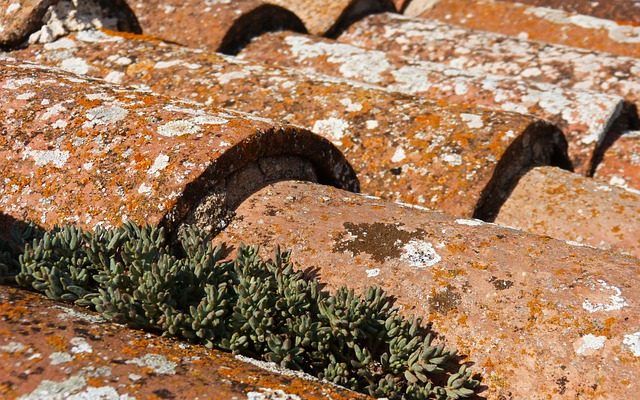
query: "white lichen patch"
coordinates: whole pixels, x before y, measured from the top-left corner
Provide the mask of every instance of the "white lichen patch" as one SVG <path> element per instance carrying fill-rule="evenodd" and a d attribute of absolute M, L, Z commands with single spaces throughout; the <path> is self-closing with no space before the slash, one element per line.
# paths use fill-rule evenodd
<path fill-rule="evenodd" d="M 596 351 L 603 348 L 607 339 L 605 336 L 596 336 L 591 334 L 587 334 L 579 339 L 573 344 L 575 352 L 580 355 L 590 355 L 595 354 Z"/>
<path fill-rule="evenodd" d="M 66 400 L 135 400 L 135 397 L 130 396 L 126 394 L 120 395 L 115 388 L 109 386 L 95 387 L 89 386 L 84 390 L 68 397 Z"/>
<path fill-rule="evenodd" d="M 412 239 L 403 246 L 402 253 L 400 258 L 412 267 L 421 269 L 433 266 L 440 262 L 442 258 L 435 250 L 432 244 L 422 240 Z"/>
<path fill-rule="evenodd" d="M 244 79 L 250 76 L 249 72 L 248 72 L 244 70 L 237 70 L 239 71 L 234 71 L 226 73 L 220 74 L 218 77 L 218 81 L 222 84 L 228 84 L 230 81 L 238 79 Z"/>
<path fill-rule="evenodd" d="M 70 157 L 70 153 L 68 151 L 54 150 L 33 150 L 29 148 L 26 148 L 22 156 L 23 160 L 29 158 L 30 158 L 35 162 L 36 166 L 43 166 L 52 165 L 58 168 L 62 168 L 66 163 Z"/>
<path fill-rule="evenodd" d="M 16 96 L 16 99 L 19 100 L 29 100 L 35 97 L 37 93 L 33 92 L 26 92 Z"/>
<path fill-rule="evenodd" d="M 58 50 L 67 50 L 74 49 L 78 46 L 74 40 L 65 37 L 50 43 L 45 44 L 44 46 L 45 50 L 51 51 Z"/>
<path fill-rule="evenodd" d="M 56 381 L 44 380 L 37 386 L 35 390 L 28 394 L 19 397 L 19 400 L 68 400 L 72 394 L 77 392 L 85 387 L 87 383 L 85 378 L 83 376 L 75 375 L 63 381 L 57 382 Z"/>
<path fill-rule="evenodd" d="M 24 351 L 26 348 L 22 343 L 13 341 L 5 345 L 1 346 L 0 347 L 0 351 L 8 353 L 15 353 Z"/>
<path fill-rule="evenodd" d="M 625 335 L 623 339 L 623 344 L 627 346 L 635 357 L 640 357 L 640 331 L 639 331 L 632 334 Z"/>
<path fill-rule="evenodd" d="M 70 345 L 71 343 L 72 347 L 70 351 L 74 354 L 86 353 L 90 353 L 94 352 L 90 344 L 84 338 L 80 337 L 74 337 L 70 340 Z"/>
<path fill-rule="evenodd" d="M 334 144 L 338 145 L 342 144 L 341 140 L 345 135 L 348 131 L 349 127 L 349 123 L 343 119 L 331 117 L 327 119 L 321 120 L 317 120 L 314 124 L 312 130 L 322 136 L 329 138 Z"/>
<path fill-rule="evenodd" d="M 126 361 L 126 364 L 130 364 L 137 365 L 143 367 L 151 368 L 155 373 L 163 375 L 173 375 L 177 372 L 175 370 L 177 366 L 175 362 L 168 360 L 165 356 L 157 354 L 147 354 L 140 358 L 135 358 L 131 360 Z"/>
<path fill-rule="evenodd" d="M 201 127 L 189 120 L 174 120 L 176 121 L 171 121 L 163 125 L 158 128 L 158 133 L 162 136 L 169 137 L 173 137 L 187 135 L 191 135 L 196 134 L 201 132 Z"/>
<path fill-rule="evenodd" d="M 167 61 L 161 61 L 157 62 L 154 66 L 154 69 L 164 69 L 171 68 L 179 66 L 184 66 L 188 68 L 189 69 L 197 69 L 201 68 L 201 65 L 197 64 L 193 64 L 186 62 L 183 60 L 171 60 Z"/>
<path fill-rule="evenodd" d="M 125 75 L 123 72 L 117 71 L 110 71 L 104 78 L 104 80 L 111 83 L 118 84 L 122 83 L 123 80 Z"/>
<path fill-rule="evenodd" d="M 63 60 L 60 64 L 60 68 L 66 71 L 80 75 L 86 75 L 89 71 L 90 67 L 84 59 L 76 57 L 71 57 L 73 58 L 68 58 Z"/>
<path fill-rule="evenodd" d="M 375 268 L 373 269 L 367 269 L 366 272 L 368 278 L 376 277 L 379 276 L 379 275 L 381 271 L 379 268 Z"/>
<path fill-rule="evenodd" d="M 97 30 L 84 30 L 79 32 L 76 36 L 77 39 L 84 42 L 92 43 L 113 42 L 117 42 L 123 40 L 122 38 L 115 36 L 108 35 L 101 31 Z"/>
<path fill-rule="evenodd" d="M 92 128 L 99 125 L 104 125 L 113 124 L 122 121 L 127 117 L 128 111 L 122 107 L 110 105 L 112 106 L 99 106 L 91 109 L 86 112 L 87 121 L 83 125 L 84 128 Z"/>
<path fill-rule="evenodd" d="M 160 175 L 160 171 L 164 170 L 169 164 L 169 160 L 170 160 L 169 156 L 166 155 L 161 153 L 156 158 L 150 168 L 148 169 L 147 174 L 155 176 L 159 176 Z"/>
<path fill-rule="evenodd" d="M 266 388 L 259 391 L 252 391 L 247 393 L 247 400 L 301 400 L 301 397 L 292 394 L 288 394 L 283 391 L 279 389 L 275 390 Z"/>
<path fill-rule="evenodd" d="M 289 36 L 284 39 L 294 56 L 301 60 L 310 59 L 322 56 L 326 56 L 329 63 L 339 64 L 339 72 L 346 78 L 354 78 L 369 83 L 378 83 L 382 81 L 382 74 L 392 70 L 384 52 L 376 51 L 368 51 L 351 45 L 334 43 L 314 43 L 311 39 L 300 36 Z"/>
<path fill-rule="evenodd" d="M 441 160 L 451 166 L 458 166 L 462 165 L 463 159 L 462 161 L 462 157 L 458 154 L 451 153 L 447 153 L 440 156 Z"/>
<path fill-rule="evenodd" d="M 55 366 L 56 365 L 67 363 L 73 360 L 73 356 L 70 354 L 66 352 L 55 352 L 49 355 L 50 364 Z"/>
<path fill-rule="evenodd" d="M 140 194 L 149 196 L 153 192 L 153 188 L 145 183 L 144 183 L 140 185 L 138 189 L 138 193 Z"/>
<path fill-rule="evenodd" d="M 601 303 L 593 302 L 589 299 L 585 299 L 582 305 L 583 309 L 591 313 L 616 311 L 628 306 L 627 301 L 622 296 L 622 292 L 619 288 L 609 284 L 603 280 L 598 280 L 599 288 L 597 289 L 599 292 L 603 292 L 607 291 L 612 292 L 608 298 L 608 303 Z"/>
<path fill-rule="evenodd" d="M 376 129 L 380 126 L 379 125 L 378 121 L 374 120 L 367 120 L 366 123 L 366 128 L 370 130 Z"/>
<path fill-rule="evenodd" d="M 352 100 L 348 98 L 340 99 L 340 103 L 344 106 L 346 111 L 349 112 L 356 112 L 361 111 L 363 107 L 362 104 L 352 102 Z"/>
<path fill-rule="evenodd" d="M 95 324 L 105 322 L 104 318 L 100 316 L 83 313 L 73 309 L 61 306 L 56 305 L 53 307 L 62 311 L 58 316 L 59 320 L 67 320 L 71 319 L 80 320 Z"/>
<path fill-rule="evenodd" d="M 485 222 L 481 220 L 477 219 L 457 219 L 456 218 L 455 223 L 459 225 L 474 226 L 480 226 L 485 224 Z"/>
<path fill-rule="evenodd" d="M 460 113 L 461 118 L 466 124 L 470 129 L 478 129 L 484 127 L 484 123 L 482 117 L 479 115 L 466 113 L 462 113 L 461 115 Z"/>

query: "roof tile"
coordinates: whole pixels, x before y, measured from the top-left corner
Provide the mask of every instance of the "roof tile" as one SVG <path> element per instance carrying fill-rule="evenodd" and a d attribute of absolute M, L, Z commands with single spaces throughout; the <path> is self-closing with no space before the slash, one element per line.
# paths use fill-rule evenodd
<path fill-rule="evenodd" d="M 282 182 L 268 187 L 250 197 L 237 211 L 237 217 L 215 241 L 231 243 L 241 240 L 263 244 L 265 253 L 277 244 L 293 250 L 292 259 L 302 269 L 314 267 L 330 289 L 344 284 L 359 291 L 370 285 L 379 285 L 396 298 L 405 315 L 420 315 L 433 322 L 433 328 L 448 346 L 454 346 L 483 372 L 487 391 L 481 394 L 491 399 L 514 398 L 578 397 L 583 399 L 614 398 L 632 398 L 639 389 L 640 362 L 632 340 L 638 331 L 640 293 L 638 289 L 640 261 L 635 258 L 563 242 L 473 220 L 456 219 L 440 214 L 326 187 L 302 183 Z"/>
<path fill-rule="evenodd" d="M 640 132 L 629 132 L 618 139 L 605 152 L 602 160 L 598 166 L 595 173 L 595 178 L 609 182 L 610 184 L 619 185 L 631 190 L 640 191 Z"/>
<path fill-rule="evenodd" d="M 432 20 L 418 19 L 387 13 L 367 17 L 355 23 L 339 37 L 339 41 L 415 58 L 425 61 L 441 62 L 453 67 L 467 70 L 480 74 L 492 74 L 523 77 L 529 80 L 554 84 L 569 89 L 588 90 L 620 96 L 640 105 L 640 59 L 630 58 L 525 40 L 503 35 L 460 28 Z M 567 103 L 563 98 L 553 97 L 548 101 L 560 109 Z"/>
<path fill-rule="evenodd" d="M 202 107 L 192 102 L 172 100 L 147 91 L 124 89 L 41 66 L 4 61 L 0 70 L 0 118 L 1 124 L 0 169 L 4 182 L 0 190 L 0 208 L 15 219 L 33 221 L 48 229 L 56 224 L 71 223 L 90 228 L 100 224 L 116 226 L 127 220 L 138 223 L 161 224 L 173 231 L 182 222 L 203 224 L 202 229 L 213 230 L 223 223 L 229 210 L 247 194 L 266 182 L 286 178 L 320 180 L 354 190 L 358 188 L 353 171 L 338 151 L 327 141 L 307 131 L 228 110 Z M 270 174 L 261 172 L 261 162 L 280 164 L 280 168 L 269 167 Z M 207 211 L 207 219 L 197 220 L 197 213 Z"/>
<path fill-rule="evenodd" d="M 603 1 L 581 0 L 507 0 L 516 2 L 545 7 L 561 9 L 566 11 L 598 17 L 616 21 L 630 25 L 638 25 L 640 22 L 640 3 L 636 0 Z"/>
<path fill-rule="evenodd" d="M 236 398 L 265 399 L 365 399 L 365 396 L 328 384 L 307 378 L 303 374 L 290 371 L 276 372 L 277 368 L 264 363 L 250 364 L 251 360 L 198 346 L 159 337 L 103 320 L 99 315 L 78 307 L 62 305 L 26 291 L 0 285 L 0 375 L 2 379 L 0 398 L 9 399 L 48 399 L 76 398 L 89 399 L 115 399 L 202 398 L 224 400 Z M 264 364 L 272 370 L 260 368 Z"/>
<path fill-rule="evenodd" d="M 569 90 L 547 84 L 522 79 L 483 74 L 474 74 L 439 63 L 412 60 L 398 55 L 365 49 L 321 38 L 288 32 L 267 33 L 256 38 L 238 54 L 242 57 L 272 65 L 296 68 L 360 81 L 383 86 L 388 89 L 428 98 L 432 100 L 444 100 L 448 102 L 530 114 L 551 121 L 563 130 L 569 143 L 569 151 L 575 170 L 585 174 L 592 170 L 592 155 L 599 152 L 601 144 L 639 122 L 636 108 L 619 97 L 592 92 Z"/>
<path fill-rule="evenodd" d="M 605 249 L 613 249 L 626 252 L 640 258 L 640 193 L 635 193 L 613 186 L 606 185 L 592 179 L 586 178 L 555 168 L 540 167 L 532 170 L 523 177 L 500 210 L 496 223 L 533 233 L 584 244 Z"/>
<path fill-rule="evenodd" d="M 120 73 L 123 84 L 145 84 L 156 92 L 250 112 L 259 111 L 261 115 L 307 127 L 329 139 L 342 150 L 357 172 L 363 191 L 388 198 L 421 204 L 459 215 L 491 218 L 521 173 L 536 165 L 567 165 L 564 138 L 556 128 L 528 116 L 463 107 L 456 107 L 365 86 L 356 86 L 342 81 L 253 64 L 240 60 L 142 40 L 119 40 L 100 43 L 86 43 L 71 35 L 74 44 L 67 49 L 50 51 L 35 47 L 17 55 L 57 65 L 60 59 L 71 57 L 88 61 L 88 73 L 104 78 L 114 71 Z"/>
<path fill-rule="evenodd" d="M 453 0 L 421 1 L 412 1 L 414 10 L 407 10 L 407 14 L 432 19 L 467 28 L 489 31 L 541 41 L 632 57 L 640 57 L 640 27 L 630 25 L 550 8 L 535 7 L 507 1 L 485 0 L 474 1 L 462 0 Z M 637 11 L 640 15 L 640 6 Z"/>

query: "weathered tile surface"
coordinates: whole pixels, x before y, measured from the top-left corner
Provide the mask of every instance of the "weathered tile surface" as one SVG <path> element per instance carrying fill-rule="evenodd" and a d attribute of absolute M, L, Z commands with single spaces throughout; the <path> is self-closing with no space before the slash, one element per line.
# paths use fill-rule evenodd
<path fill-rule="evenodd" d="M 562 10 L 524 5 L 507 1 L 489 0 L 413 0 L 411 9 L 407 10 L 407 15 L 428 18 L 467 28 L 495 32 L 528 39 L 564 45 L 632 57 L 640 57 L 640 27 L 624 23 L 566 12 Z M 640 1 L 638 10 L 640 14 Z"/>
<path fill-rule="evenodd" d="M 116 72 L 124 84 L 144 84 L 157 92 L 250 112 L 304 126 L 329 139 L 341 149 L 358 174 L 362 191 L 392 199 L 421 204 L 457 215 L 491 217 L 520 173 L 535 165 L 564 164 L 564 139 L 556 129 L 527 116 L 462 107 L 446 106 L 444 100 L 438 104 L 427 100 L 389 92 L 374 87 L 358 86 L 309 74 L 268 67 L 240 60 L 142 40 L 116 40 L 99 43 L 85 43 L 81 34 L 47 48 L 30 47 L 27 53 L 16 53 L 16 56 L 61 66 L 67 58 L 82 60 L 89 66 L 86 72 L 99 77 L 109 77 Z"/>
<path fill-rule="evenodd" d="M 18 45 L 28 39 L 30 34 L 40 29 L 43 25 L 52 24 L 45 28 L 47 37 L 54 38 L 79 25 L 93 25 L 97 27 L 107 27 L 124 31 L 140 32 L 137 20 L 124 0 L 84 0 L 78 3 L 79 8 L 69 0 L 0 0 L 0 47 Z M 52 18 L 51 13 L 52 9 L 56 15 Z"/>
<path fill-rule="evenodd" d="M 640 60 L 568 47 L 524 40 L 509 36 L 460 28 L 434 20 L 416 19 L 389 13 L 385 13 L 368 17 L 355 23 L 337 39 L 344 42 L 428 61 L 441 62 L 453 67 L 480 74 L 493 74 L 522 77 L 534 81 L 549 83 L 571 89 L 589 90 L 621 96 L 640 105 Z M 562 109 L 567 100 L 551 95 L 548 102 Z"/>
<path fill-rule="evenodd" d="M 359 290 L 371 285 L 380 285 L 393 295 L 406 314 L 425 316 L 449 346 L 456 346 L 483 373 L 488 392 L 482 393 L 491 399 L 543 399 L 552 398 L 619 399 L 633 398 L 639 389 L 640 361 L 640 290 L 640 260 L 610 252 L 571 245 L 558 241 L 472 220 L 459 219 L 324 187 L 301 183 L 283 182 L 265 188 L 251 197 L 239 208 L 237 217 L 215 241 L 262 243 L 266 252 L 277 244 L 293 250 L 292 259 L 302 268 L 316 268 L 321 281 L 333 288 L 344 284 Z"/>
<path fill-rule="evenodd" d="M 636 132 L 631 132 L 622 136 L 608 148 L 604 154 L 603 159 L 598 166 L 595 173 L 595 178 L 609 182 L 610 184 L 622 186 L 628 189 L 640 192 L 640 131 Z"/>
<path fill-rule="evenodd" d="M 537 6 L 561 9 L 566 11 L 589 15 L 621 22 L 630 25 L 636 25 L 640 23 L 640 1 L 636 0 L 600 0 L 596 1 L 590 0 L 508 0 Z"/>
<path fill-rule="evenodd" d="M 395 11 L 395 6 L 391 0 L 327 0 L 323 1 L 311 0 L 270 0 L 271 3 L 277 4 L 290 10 L 300 17 L 305 24 L 309 32 L 316 35 L 325 35 L 332 36 L 337 34 L 355 20 L 372 13 L 387 11 Z"/>
<path fill-rule="evenodd" d="M 100 316 L 80 308 L 54 302 L 27 291 L 0 285 L 0 397 L 7 400 L 19 398 L 24 400 L 37 399 L 214 399 L 218 400 L 241 399 L 263 400 L 270 399 L 300 400 L 305 399 L 366 399 L 362 395 L 307 378 L 302 374 L 287 371 L 279 372 L 272 364 L 255 362 L 228 354 L 198 346 L 162 338 L 103 320 Z"/>
<path fill-rule="evenodd" d="M 288 32 L 266 34 L 256 38 L 240 52 L 238 56 L 272 65 L 297 68 L 383 86 L 388 89 L 428 98 L 434 100 L 530 114 L 551 121 L 563 130 L 569 143 L 569 153 L 576 171 L 587 173 L 592 170 L 591 161 L 592 155 L 607 138 L 638 124 L 638 116 L 634 106 L 625 103 L 620 97 L 591 92 L 569 90 L 543 83 L 485 74 L 473 74 L 444 64 L 412 60 L 399 55 L 370 50 L 325 39 Z"/>
<path fill-rule="evenodd" d="M 605 249 L 613 249 L 631 254 L 640 259 L 640 193 L 634 193 L 618 187 L 609 185 L 555 168 L 539 167 L 529 172 L 522 178 L 501 209 L 495 222 L 533 233 L 584 244 Z"/>
<path fill-rule="evenodd" d="M 265 182 L 291 177 L 323 181 L 353 190 L 358 188 L 353 171 L 336 148 L 327 141 L 307 131 L 229 110 L 202 107 L 192 102 L 173 100 L 146 91 L 125 89 L 102 82 L 90 80 L 46 67 L 5 60 L 1 62 L 0 75 L 0 175 L 2 179 L 0 190 L 0 210 L 15 219 L 33 221 L 46 228 L 56 224 L 71 223 L 90 228 L 100 224 L 116 226 L 129 219 L 137 223 L 162 224 L 171 230 L 198 212 L 207 211 L 208 222 L 201 228 L 211 230 L 223 222 L 226 208 Z M 288 169 L 290 159 L 295 165 Z"/>
<path fill-rule="evenodd" d="M 252 37 L 266 31 L 283 29 L 304 32 L 305 28 L 301 20 L 290 11 L 273 3 L 256 0 L 211 1 L 206 0 L 128 0 L 140 23 L 143 33 L 183 45 L 227 53 L 234 53 Z"/>

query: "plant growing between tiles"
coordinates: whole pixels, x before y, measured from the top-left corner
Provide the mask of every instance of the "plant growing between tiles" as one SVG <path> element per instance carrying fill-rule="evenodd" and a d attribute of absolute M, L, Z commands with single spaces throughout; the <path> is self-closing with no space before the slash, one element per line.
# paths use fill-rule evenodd
<path fill-rule="evenodd" d="M 0 282 L 13 282 L 43 293 L 51 299 L 67 301 L 94 309 L 110 320 L 255 358 L 273 362 L 283 367 L 303 371 L 336 384 L 374 396 L 409 399 L 456 399 L 470 397 L 478 391 L 479 383 L 466 366 L 459 363 L 455 351 L 432 343 L 432 336 L 419 318 L 404 319 L 392 304 L 392 299 L 379 288 L 371 287 L 361 296 L 343 287 L 331 294 L 323 290 L 316 279 L 294 269 L 287 252 L 277 251 L 272 260 L 261 260 L 256 247 L 239 246 L 235 260 L 223 261 L 223 251 L 193 229 L 187 229 L 180 235 L 177 246 L 171 246 L 162 228 L 141 227 L 128 223 L 117 229 L 97 228 L 95 232 L 85 232 L 73 226 L 58 227 L 46 233 L 31 224 L 14 231 L 11 242 L 0 243 Z"/>

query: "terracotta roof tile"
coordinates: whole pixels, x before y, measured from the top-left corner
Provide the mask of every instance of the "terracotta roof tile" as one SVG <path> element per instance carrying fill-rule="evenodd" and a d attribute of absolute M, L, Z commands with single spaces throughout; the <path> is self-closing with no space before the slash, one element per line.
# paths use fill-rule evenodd
<path fill-rule="evenodd" d="M 603 180 L 615 185 L 619 185 L 629 189 L 640 191 L 640 132 L 631 132 L 620 137 L 604 154 L 604 156 L 595 173 L 597 179 Z"/>
<path fill-rule="evenodd" d="M 5 399 L 55 399 L 72 398 L 91 399 L 118 399 L 201 398 L 221 400 L 241 399 L 365 399 L 365 396 L 331 385 L 312 380 L 292 371 L 280 373 L 268 363 L 250 363 L 248 359 L 197 346 L 162 338 L 106 321 L 96 314 L 81 308 L 59 304 L 29 292 L 0 285 L 0 377 L 0 397 Z M 262 369 L 260 365 L 273 369 Z"/>
<path fill-rule="evenodd" d="M 491 218 L 521 173 L 536 165 L 567 165 L 563 137 L 554 127 L 529 117 L 516 114 L 450 106 L 369 87 L 356 86 L 343 82 L 249 63 L 229 57 L 222 57 L 168 45 L 163 45 L 143 40 L 116 40 L 97 43 L 81 41 L 77 36 L 71 36 L 61 50 L 55 44 L 49 48 L 32 46 L 27 53 L 15 53 L 33 60 L 59 65 L 62 57 L 87 61 L 88 73 L 101 77 L 117 72 L 125 84 L 145 84 L 157 92 L 250 112 L 260 110 L 260 115 L 304 126 L 329 139 L 342 150 L 357 172 L 363 192 L 421 204 L 459 215 Z"/>
<path fill-rule="evenodd" d="M 467 28 L 494 32 L 546 42 L 633 57 L 640 57 L 640 27 L 614 21 L 587 16 L 550 8 L 535 7 L 508 1 L 486 0 L 471 1 L 467 0 L 414 0 L 407 11 L 408 15 L 432 19 Z M 640 7 L 636 10 L 640 16 Z"/>
<path fill-rule="evenodd" d="M 515 399 L 556 397 L 593 399 L 602 398 L 632 398 L 639 389 L 640 364 L 634 342 L 640 320 L 638 259 L 558 241 L 472 220 L 460 219 L 329 188 L 302 183 L 282 182 L 265 188 L 248 199 L 237 211 L 237 217 L 215 241 L 232 243 L 241 240 L 263 244 L 265 253 L 277 244 L 293 250 L 292 258 L 302 269 L 314 267 L 331 289 L 343 284 L 359 290 L 373 284 L 382 286 L 388 293 L 397 297 L 397 304 L 407 314 L 425 316 L 449 346 L 455 346 L 482 370 L 488 390 L 481 394 L 491 399 L 511 398 Z"/>
<path fill-rule="evenodd" d="M 453 67 L 467 70 L 480 74 L 493 74 L 522 77 L 529 80 L 554 84 L 569 89 L 589 90 L 621 96 L 630 101 L 640 105 L 640 59 L 630 58 L 525 40 L 504 35 L 459 28 L 433 20 L 417 19 L 387 13 L 368 17 L 353 24 L 338 40 L 344 42 L 428 61 L 441 62 Z M 558 96 L 550 96 L 549 102 L 562 109 L 567 100 Z"/>
<path fill-rule="evenodd" d="M 278 32 L 263 35 L 255 39 L 239 53 L 241 57 L 279 66 L 297 68 L 383 86 L 388 89 L 442 101 L 530 114 L 551 121 L 563 130 L 569 143 L 569 153 L 575 169 L 582 173 L 587 173 L 593 169 L 591 162 L 592 155 L 600 151 L 599 146 L 630 127 L 639 124 L 637 111 L 633 105 L 624 103 L 623 98 L 593 92 L 575 91 L 523 79 L 483 74 L 474 74 L 444 64 L 412 60 L 398 55 L 365 49 L 325 39 L 288 32 Z M 562 107 L 549 100 L 553 97 L 563 100 Z"/>
<path fill-rule="evenodd" d="M 637 0 L 595 1 L 589 0 L 508 0 L 537 6 L 555 8 L 571 12 L 589 15 L 621 22 L 630 25 L 635 25 L 640 24 L 640 2 Z"/>
<path fill-rule="evenodd" d="M 324 181 L 354 190 L 358 187 L 353 171 L 338 151 L 327 141 L 306 131 L 229 110 L 206 108 L 185 101 L 173 100 L 145 91 L 124 89 L 41 66 L 4 61 L 0 70 L 0 119 L 2 123 L 0 170 L 5 183 L 0 190 L 0 206 L 5 213 L 17 219 L 34 221 L 44 227 L 51 227 L 55 224 L 72 223 L 85 227 L 92 227 L 100 223 L 116 226 L 128 219 L 138 223 L 162 224 L 172 229 L 206 211 L 209 220 L 197 223 L 210 230 L 223 223 L 228 208 L 265 182 L 286 178 L 299 178 Z"/>
<path fill-rule="evenodd" d="M 183 45 L 227 53 L 234 53 L 246 43 L 250 38 L 266 31 L 284 29 L 305 32 L 305 28 L 301 20 L 292 12 L 271 2 L 255 0 L 212 1 L 196 0 L 129 0 L 128 2 L 135 13 L 145 34 Z"/>
<path fill-rule="evenodd" d="M 517 228 L 529 232 L 584 244 L 605 249 L 613 249 L 626 252 L 640 258 L 640 193 L 635 193 L 555 168 L 541 167 L 532 170 L 523 177 L 500 210 L 496 223 Z"/>

